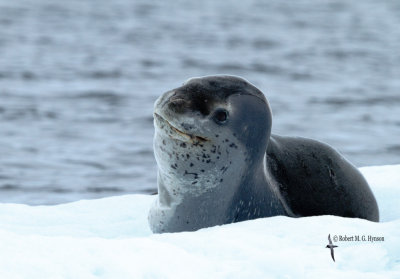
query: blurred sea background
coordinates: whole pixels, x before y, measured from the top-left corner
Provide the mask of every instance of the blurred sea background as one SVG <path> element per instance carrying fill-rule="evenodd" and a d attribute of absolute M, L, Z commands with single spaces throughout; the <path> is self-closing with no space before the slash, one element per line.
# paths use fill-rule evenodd
<path fill-rule="evenodd" d="M 83 199 L 131 193 L 151 193 L 156 191 L 156 166 L 152 149 L 153 127 L 153 103 L 160 94 L 178 86 L 190 77 L 217 74 L 232 74 L 244 77 L 261 89 L 267 97 L 273 110 L 273 133 L 314 138 L 328 143 L 336 148 L 357 166 L 393 164 L 400 163 L 400 0 L 375 1 L 315 0 L 189 1 L 75 0 L 63 1 L 41 0 L 0 0 L 0 201 L 33 204 L 54 204 Z"/>

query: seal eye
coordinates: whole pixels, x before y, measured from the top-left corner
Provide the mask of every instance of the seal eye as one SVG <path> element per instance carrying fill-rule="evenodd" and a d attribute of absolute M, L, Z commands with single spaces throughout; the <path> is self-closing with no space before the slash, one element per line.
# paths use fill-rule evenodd
<path fill-rule="evenodd" d="M 217 109 L 214 114 L 214 121 L 219 124 L 221 124 L 225 123 L 228 119 L 228 111 L 227 111 L 224 109 Z"/>

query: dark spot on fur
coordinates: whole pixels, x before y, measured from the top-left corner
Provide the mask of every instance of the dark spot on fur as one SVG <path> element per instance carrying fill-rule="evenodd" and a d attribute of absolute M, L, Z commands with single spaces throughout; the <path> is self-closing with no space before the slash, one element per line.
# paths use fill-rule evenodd
<path fill-rule="evenodd" d="M 186 143 L 181 143 L 180 146 L 184 148 L 186 148 Z"/>
<path fill-rule="evenodd" d="M 237 149 L 238 147 L 235 143 L 231 143 L 229 146 L 232 148 L 233 148 Z"/>
<path fill-rule="evenodd" d="M 191 173 L 186 170 L 185 171 L 184 175 L 193 175 L 194 177 L 194 179 L 198 179 L 198 174 L 196 173 Z"/>
<path fill-rule="evenodd" d="M 317 157 L 315 153 L 313 152 L 311 153 L 312 157 L 316 159 Z"/>
<path fill-rule="evenodd" d="M 193 126 L 186 123 L 181 123 L 181 125 L 184 129 L 188 130 L 192 130 L 193 128 Z"/>
<path fill-rule="evenodd" d="M 190 163 L 190 167 L 193 167 L 195 165 L 192 163 Z"/>

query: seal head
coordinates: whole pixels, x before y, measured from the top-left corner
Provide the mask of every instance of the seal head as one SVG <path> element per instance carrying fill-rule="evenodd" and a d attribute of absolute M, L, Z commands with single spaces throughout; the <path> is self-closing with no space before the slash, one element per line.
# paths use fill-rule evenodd
<path fill-rule="evenodd" d="M 283 212 L 278 199 L 269 197 L 272 195 L 265 189 L 258 189 L 259 180 L 265 180 L 262 169 L 268 139 L 271 132 L 271 111 L 263 93 L 244 79 L 232 76 L 211 76 L 200 78 L 192 78 L 179 87 L 163 94 L 155 103 L 154 114 L 155 133 L 154 142 L 154 150 L 158 168 L 158 198 L 149 213 L 149 222 L 153 232 L 163 232 L 196 230 L 200 228 L 233 222 L 243 219 L 250 219 L 267 214 Z M 267 209 L 256 204 L 270 200 L 273 206 Z"/>

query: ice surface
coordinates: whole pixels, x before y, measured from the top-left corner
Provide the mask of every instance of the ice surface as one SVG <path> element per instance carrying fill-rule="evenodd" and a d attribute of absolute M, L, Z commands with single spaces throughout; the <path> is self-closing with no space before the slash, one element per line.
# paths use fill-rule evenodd
<path fill-rule="evenodd" d="M 393 166 L 369 167 L 360 169 L 369 182 L 378 200 L 382 223 L 375 223 L 363 220 L 328 216 L 302 218 L 274 217 L 203 229 L 199 231 L 157 235 L 152 234 L 147 225 L 147 212 L 155 196 L 141 195 L 126 195 L 87 201 L 88 200 L 53 206 L 30 206 L 19 204 L 0 204 L 0 278 L 225 278 L 400 278 L 400 206 L 398 201 L 400 196 L 400 165 Z M 335 254 L 336 262 L 331 261 L 329 250 L 325 248 L 328 234 L 332 236 L 372 236 L 385 237 L 383 242 L 354 241 L 336 242 Z"/>

